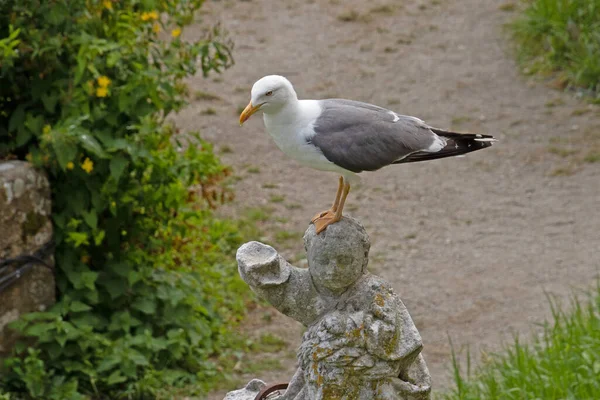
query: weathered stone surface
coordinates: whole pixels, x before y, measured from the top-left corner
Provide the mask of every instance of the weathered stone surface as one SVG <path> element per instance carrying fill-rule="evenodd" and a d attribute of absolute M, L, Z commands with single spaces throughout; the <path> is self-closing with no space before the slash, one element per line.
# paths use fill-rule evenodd
<path fill-rule="evenodd" d="M 258 242 L 247 243 L 238 249 L 237 258 L 240 275 L 256 293 L 268 301 L 281 312 L 299 321 L 308 327 L 298 352 L 299 368 L 292 379 L 285 394 L 273 399 L 286 400 L 355 399 L 366 400 L 414 400 L 429 399 L 431 385 L 429 373 L 421 354 L 422 345 L 421 338 L 408 312 L 400 299 L 385 281 L 366 270 L 370 245 L 368 237 L 362 225 L 352 218 L 345 217 L 342 221 L 329 226 L 321 235 L 316 235 L 314 225 L 309 226 L 304 237 L 309 269 L 301 269 L 290 265 L 271 247 Z"/>
<path fill-rule="evenodd" d="M 254 400 L 258 393 L 266 386 L 265 382 L 258 379 L 253 379 L 242 389 L 241 389 L 227 393 L 227 394 L 224 400 Z"/>
<path fill-rule="evenodd" d="M 0 162 L 0 259 L 10 258 L 23 254 L 32 254 L 52 238 L 50 188 L 46 177 L 27 163 L 19 161 Z M 41 266 L 35 266 L 14 284 L 0 293 L 0 356 L 10 350 L 15 338 L 12 333 L 5 329 L 6 325 L 24 313 L 43 310 L 55 302 L 55 292 L 54 275 L 49 269 Z M 53 266 L 53 257 L 49 257 L 45 261 Z M 15 271 L 12 267 L 5 272 Z"/>

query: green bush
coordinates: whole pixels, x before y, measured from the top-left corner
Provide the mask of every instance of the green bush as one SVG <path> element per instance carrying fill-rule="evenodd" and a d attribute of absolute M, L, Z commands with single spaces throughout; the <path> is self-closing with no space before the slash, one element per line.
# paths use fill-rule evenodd
<path fill-rule="evenodd" d="M 231 257 L 240 240 L 236 225 L 213 218 L 211 208 L 229 196 L 220 183 L 230 172 L 218 162 L 210 145 L 194 135 L 182 135 L 166 118 L 186 104 L 187 90 L 183 80 L 197 72 L 198 64 L 204 74 L 226 68 L 231 64 L 230 46 L 215 28 L 207 32 L 206 39 L 189 44 L 181 38 L 182 29 L 191 22 L 202 0 L 8 0 L 0 2 L 0 159 L 24 158 L 46 171 L 51 181 L 59 300 L 48 312 L 28 314 L 11 326 L 29 337 L 31 347 L 21 344 L 5 362 L 0 381 L 0 390 L 38 399 L 119 398 L 157 397 L 165 387 L 208 383 L 216 372 L 211 358 L 222 349 L 227 324 L 242 314 L 242 291 Z"/>
<path fill-rule="evenodd" d="M 570 312 L 565 312 L 558 307 L 556 301 L 551 301 L 554 322 L 545 324 L 543 334 L 534 338 L 530 344 L 523 344 L 517 338 L 499 354 L 492 355 L 472 376 L 468 370 L 466 378 L 462 373 L 454 354 L 454 371 L 455 389 L 441 397 L 447 400 L 501 400 L 541 399 L 548 400 L 573 399 L 597 399 L 600 392 L 600 285 L 586 303 L 574 300 Z"/>
<path fill-rule="evenodd" d="M 531 72 L 545 72 L 558 73 L 560 79 L 564 84 L 578 86 L 587 90 L 600 101 L 600 0 L 526 0 L 524 14 L 511 26 L 518 48 L 519 58 Z"/>

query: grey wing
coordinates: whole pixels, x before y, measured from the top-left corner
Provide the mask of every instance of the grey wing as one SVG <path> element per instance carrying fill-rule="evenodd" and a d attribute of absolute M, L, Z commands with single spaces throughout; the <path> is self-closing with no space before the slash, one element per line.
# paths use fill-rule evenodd
<path fill-rule="evenodd" d="M 353 172 L 373 171 L 399 161 L 413 153 L 427 151 L 435 141 L 440 139 L 425 123 L 417 118 L 397 114 L 392 111 L 366 103 L 340 99 L 321 100 L 322 111 L 315 122 L 314 129 L 316 133 L 309 141 L 319 149 L 327 159 L 335 164 Z"/>

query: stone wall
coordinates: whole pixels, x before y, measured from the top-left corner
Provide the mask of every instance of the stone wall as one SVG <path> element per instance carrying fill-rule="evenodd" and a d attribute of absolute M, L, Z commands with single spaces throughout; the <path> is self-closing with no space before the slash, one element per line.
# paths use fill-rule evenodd
<path fill-rule="evenodd" d="M 0 261 L 24 254 L 33 254 L 52 238 L 50 189 L 48 181 L 44 174 L 25 162 L 19 161 L 0 161 Z M 6 329 L 6 325 L 17 318 L 22 314 L 35 311 L 42 311 L 55 302 L 55 284 L 53 272 L 47 267 L 36 265 L 22 276 L 12 285 L 0 292 L 0 356 L 8 352 L 16 339 L 13 333 Z M 16 268 L 12 266 L 0 269 L 0 279 L 7 274 L 13 272 Z M 50 265 L 55 265 L 51 255 L 44 260 Z"/>

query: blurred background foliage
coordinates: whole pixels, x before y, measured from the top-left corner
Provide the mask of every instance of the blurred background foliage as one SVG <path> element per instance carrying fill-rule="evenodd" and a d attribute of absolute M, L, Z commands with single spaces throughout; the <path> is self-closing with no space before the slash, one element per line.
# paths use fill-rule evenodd
<path fill-rule="evenodd" d="M 51 183 L 56 249 L 58 303 L 45 312 L 26 315 L 11 325 L 30 340 L 14 349 L 13 356 L 5 360 L 0 380 L 1 389 L 21 398 L 56 399 L 105 398 L 153 398 L 173 387 L 191 385 L 202 391 L 209 386 L 218 370 L 212 360 L 227 346 L 227 329 L 243 315 L 245 287 L 240 284 L 232 257 L 241 241 L 238 224 L 214 218 L 212 208 L 231 197 L 222 182 L 231 172 L 219 162 L 210 145 L 194 134 L 182 134 L 166 118 L 186 104 L 187 89 L 183 79 L 198 73 L 218 73 L 232 64 L 231 43 L 217 28 L 208 28 L 205 39 L 191 43 L 183 40 L 181 34 L 203 2 L 199 0 L 8 0 L 0 3 L 0 155 L 0 159 L 23 159 L 46 171 Z"/>
<path fill-rule="evenodd" d="M 527 73 L 552 73 L 557 75 L 557 83 L 559 87 L 575 87 L 582 88 L 597 101 L 600 101 L 600 0 L 526 0 L 522 14 L 511 26 L 519 58 Z"/>

